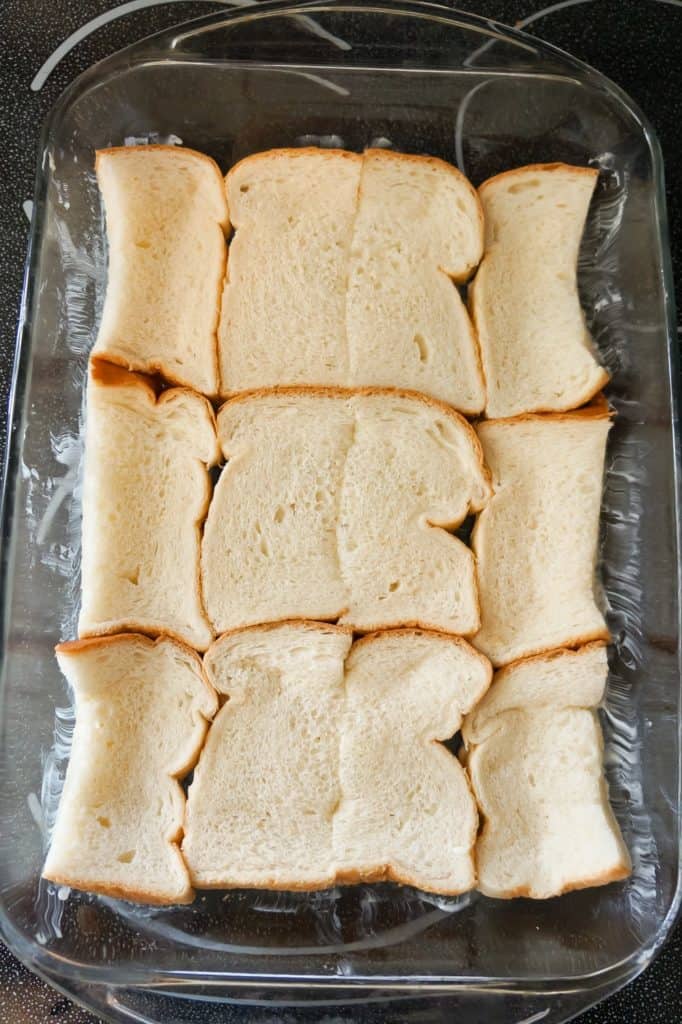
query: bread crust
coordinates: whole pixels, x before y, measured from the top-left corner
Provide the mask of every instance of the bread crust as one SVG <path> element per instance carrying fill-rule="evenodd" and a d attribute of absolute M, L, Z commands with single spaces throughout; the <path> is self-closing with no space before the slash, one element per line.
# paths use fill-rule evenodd
<path fill-rule="evenodd" d="M 591 420 L 614 420 L 615 412 L 609 407 L 607 398 L 600 389 L 591 396 L 588 403 L 576 408 L 558 411 L 538 409 L 532 412 L 527 412 L 514 416 L 494 418 L 485 418 L 476 422 L 475 427 L 476 431 L 485 429 L 489 426 L 506 424 L 513 425 L 526 422 L 546 422 L 544 423 Z"/>
<path fill-rule="evenodd" d="M 596 181 L 599 175 L 599 170 L 595 168 L 568 164 L 561 162 L 531 164 L 501 172 L 485 180 L 478 188 L 479 197 L 482 192 L 504 180 L 505 182 L 530 173 L 550 172 L 569 173 L 579 176 L 581 175 L 589 177 Z"/>
<path fill-rule="evenodd" d="M 152 374 L 130 369 L 110 357 L 91 356 L 89 362 L 91 384 L 98 387 L 140 389 L 151 404 L 161 406 L 171 401 L 179 394 L 183 394 L 203 404 L 215 431 L 217 430 L 216 413 L 208 397 L 188 385 L 173 385 L 169 387 L 164 386 L 165 382 L 155 378 Z M 164 373 L 160 375 L 167 379 Z"/>
<path fill-rule="evenodd" d="M 195 897 L 195 892 L 190 885 L 180 893 L 165 895 L 127 886 L 100 882 L 87 881 L 55 872 L 46 873 L 42 872 L 42 877 L 56 884 L 70 887 L 79 890 L 98 894 L 117 899 L 122 899 L 157 906 L 183 905 L 191 903 Z"/>

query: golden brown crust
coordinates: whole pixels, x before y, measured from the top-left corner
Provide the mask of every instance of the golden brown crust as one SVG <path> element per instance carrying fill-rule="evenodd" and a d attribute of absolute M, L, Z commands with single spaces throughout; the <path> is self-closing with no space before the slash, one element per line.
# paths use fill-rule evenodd
<path fill-rule="evenodd" d="M 230 178 L 246 164 L 255 164 L 261 161 L 316 156 L 340 158 L 356 162 L 362 162 L 362 155 L 351 151 L 336 148 L 332 149 L 310 146 L 301 148 L 291 147 L 274 148 L 248 155 L 232 166 L 225 176 L 225 184 L 229 187 Z"/>
<path fill-rule="evenodd" d="M 557 891 L 547 894 L 540 895 L 533 893 L 529 885 L 521 885 L 509 890 L 489 890 L 479 884 L 477 889 L 484 895 L 493 898 L 505 900 L 519 898 L 527 898 L 537 900 L 555 898 L 570 892 L 588 888 L 601 886 L 625 879 L 632 872 L 629 864 L 622 862 L 608 871 L 583 879 L 568 882 Z"/>
<path fill-rule="evenodd" d="M 611 636 L 605 625 L 602 629 L 596 629 L 587 633 L 567 637 L 559 644 L 554 644 L 544 647 L 530 647 L 522 653 L 503 661 L 487 655 L 496 671 L 504 669 L 525 661 L 542 658 L 555 651 L 576 652 L 583 647 L 598 643 L 605 645 L 611 642 Z M 475 645 L 475 635 L 471 640 Z"/>
<path fill-rule="evenodd" d="M 552 422 L 594 419 L 613 419 L 615 413 L 608 407 L 608 402 L 601 389 L 609 382 L 610 378 L 608 372 L 602 368 L 602 373 L 594 388 L 585 392 L 581 400 L 583 404 L 563 409 L 546 409 L 539 407 L 531 411 L 518 414 L 514 416 L 485 418 L 480 420 L 476 425 L 476 430 L 490 424 L 514 424 L 522 422 L 539 421 Z"/>
<path fill-rule="evenodd" d="M 196 895 L 190 886 L 181 893 L 164 895 L 133 887 L 103 882 L 99 883 L 80 879 L 57 872 L 49 872 L 42 871 L 42 877 L 58 885 L 63 885 L 82 891 L 101 894 L 109 897 L 160 906 L 166 906 L 191 903 Z"/>
<path fill-rule="evenodd" d="M 224 219 L 217 221 L 221 226 L 226 227 L 229 222 L 227 202 L 224 192 L 224 185 L 223 176 L 216 162 L 210 157 L 189 147 L 158 144 L 144 144 L 140 145 L 111 147 L 96 150 L 95 157 L 95 171 L 98 172 L 102 158 L 111 157 L 125 157 L 138 156 L 142 153 L 155 152 L 160 152 L 175 156 L 181 154 L 197 160 L 207 165 L 214 174 L 224 206 Z"/>
<path fill-rule="evenodd" d="M 336 386 L 308 385 L 288 385 L 246 390 L 231 395 L 220 407 L 217 414 L 218 420 L 223 409 L 227 406 L 265 398 L 314 397 L 346 400 L 355 397 L 369 397 L 402 398 L 414 401 L 430 407 L 447 416 L 465 431 L 472 445 L 483 476 L 489 486 L 491 482 L 490 471 L 485 463 L 482 446 L 474 428 L 464 415 L 442 401 L 414 390 L 395 387 L 391 388 L 370 386 L 352 388 Z"/>
<path fill-rule="evenodd" d="M 493 184 L 498 184 L 503 179 L 508 180 L 529 173 L 537 173 L 552 172 L 569 173 L 577 175 L 584 175 L 591 178 L 596 182 L 599 172 L 596 168 L 567 164 L 560 162 L 544 163 L 531 164 L 504 171 L 485 180 L 478 188 L 479 196 Z"/>
<path fill-rule="evenodd" d="M 206 396 L 190 386 L 177 386 L 165 387 L 163 382 L 158 377 L 138 371 L 133 371 L 109 358 L 94 356 L 89 359 L 90 375 L 90 383 L 98 387 L 140 389 L 151 404 L 161 406 L 171 402 L 182 395 L 200 403 L 208 416 L 214 431 L 217 435 L 217 424 L 215 410 Z M 219 460 L 216 458 L 212 465 Z"/>
<path fill-rule="evenodd" d="M 166 627 L 156 628 L 152 625 L 132 619 L 120 619 L 110 625 L 100 625 L 85 629 L 79 629 L 79 640 L 74 642 L 93 640 L 104 640 L 119 635 L 142 635 L 151 640 L 161 640 L 166 639 L 196 653 L 203 653 L 213 641 L 203 644 L 193 645 L 185 637 Z M 207 618 L 206 623 L 207 628 L 211 634 L 215 635 L 211 622 Z"/>
<path fill-rule="evenodd" d="M 497 682 L 517 666 L 541 661 L 545 662 L 558 660 L 566 656 L 573 657 L 598 649 L 607 648 L 610 637 L 604 638 L 596 638 L 576 647 L 562 645 L 561 647 L 549 648 L 544 651 L 520 657 L 513 661 L 505 663 L 495 674 Z"/>
<path fill-rule="evenodd" d="M 109 349 L 105 356 L 98 353 L 93 360 L 102 363 L 107 362 L 139 377 L 153 378 L 157 376 L 174 388 L 188 391 L 209 401 L 214 400 L 219 402 L 218 383 L 216 375 L 216 391 L 198 391 L 192 382 L 168 370 L 162 361 L 154 359 L 141 359 L 134 362 L 114 351 Z"/>

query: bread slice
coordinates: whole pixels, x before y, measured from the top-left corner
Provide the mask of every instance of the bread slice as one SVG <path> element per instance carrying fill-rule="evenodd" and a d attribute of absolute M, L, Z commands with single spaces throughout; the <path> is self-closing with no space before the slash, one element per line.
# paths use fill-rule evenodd
<path fill-rule="evenodd" d="M 270 151 L 249 157 L 232 168 L 226 179 L 230 216 L 237 231 L 231 245 L 219 336 L 222 395 L 259 387 L 281 385 L 394 386 L 411 387 L 441 399 L 469 414 L 482 410 L 484 402 L 483 381 L 473 329 L 453 281 L 465 280 L 482 255 L 482 214 L 476 193 L 456 168 L 435 159 L 369 149 L 363 156 L 343 151 L 304 149 Z"/>
<path fill-rule="evenodd" d="M 193 884 L 200 888 L 259 887 L 278 889 L 317 889 L 333 884 L 332 821 L 340 796 L 338 754 L 344 699 L 344 661 L 352 641 L 350 629 L 306 623 L 289 623 L 226 634 L 212 645 L 204 660 L 209 681 L 227 698 L 213 724 L 189 788 L 183 852 Z"/>
<path fill-rule="evenodd" d="M 239 391 L 277 384 L 346 384 L 348 373 L 345 315 L 348 263 L 362 160 L 356 153 L 308 148 L 257 153 L 234 166 L 226 177 L 227 199 L 235 234 L 231 242 L 219 332 L 221 394 L 226 395 Z"/>
<path fill-rule="evenodd" d="M 462 715 L 483 694 L 490 680 L 490 665 L 461 639 L 413 631 L 371 635 L 351 648 L 351 630 L 315 623 L 291 622 L 230 632 L 214 643 L 204 659 L 208 677 L 227 698 L 211 729 L 189 790 L 183 851 L 193 883 L 199 887 L 262 887 L 276 889 L 316 889 L 339 882 L 393 879 L 440 892 L 462 892 L 474 883 L 472 851 L 478 822 L 474 803 L 460 763 L 436 742 L 456 732 Z"/>
<path fill-rule="evenodd" d="M 462 634 L 476 632 L 480 623 L 472 551 L 444 529 L 457 527 L 470 510 L 480 509 L 489 495 L 489 485 L 475 433 L 466 421 L 446 406 L 413 393 L 388 390 L 290 389 L 253 392 L 224 404 L 218 415 L 218 433 L 224 456 L 229 460 L 217 485 L 206 522 L 202 552 L 203 587 L 208 615 L 217 634 L 242 626 L 291 618 L 338 619 L 361 632 L 406 623 Z"/>
<path fill-rule="evenodd" d="M 96 157 L 96 171 L 106 213 L 109 254 L 108 282 L 103 314 L 93 354 L 134 370 L 160 373 L 170 381 L 191 387 L 210 396 L 218 391 L 216 337 L 220 295 L 225 271 L 228 213 L 222 178 L 216 163 L 198 152 L 173 146 L 138 146 L 99 150 Z"/>
<path fill-rule="evenodd" d="M 494 496 L 478 519 L 471 538 L 477 561 L 482 626 L 474 642 L 496 665 L 503 665 L 522 657 L 563 646 L 576 646 L 593 639 L 609 639 L 604 617 L 595 600 L 595 576 L 605 447 L 610 424 L 608 409 L 603 404 L 577 413 L 553 416 L 532 416 L 480 423 L 477 430 L 493 480 Z"/>
<path fill-rule="evenodd" d="M 347 384 L 408 387 L 442 400 L 468 415 L 483 410 L 485 392 L 477 345 L 469 315 L 453 282 L 465 281 L 481 259 L 483 244 L 483 217 L 475 191 L 460 171 L 441 160 L 370 149 L 364 155 L 350 257 L 346 312 L 350 372 Z"/>
<path fill-rule="evenodd" d="M 516 663 L 498 672 L 487 695 L 463 724 L 468 768 L 484 823 L 476 848 L 478 887 L 484 894 L 500 898 L 519 896 L 544 899 L 575 889 L 604 884 L 628 876 L 631 864 L 611 810 L 602 765 L 602 736 L 595 709 L 602 699 L 608 671 L 605 646 L 591 643 L 577 651 L 562 650 Z"/>
<path fill-rule="evenodd" d="M 487 387 L 486 414 L 490 417 L 507 417 L 530 411 L 564 411 L 583 405 L 604 386 L 609 376 L 596 360 L 579 299 L 576 274 L 580 241 L 598 172 L 591 168 L 549 164 L 518 168 L 489 179 L 478 189 L 485 216 L 486 252 L 470 291 L 470 305 L 479 338 Z"/>
<path fill-rule="evenodd" d="M 209 644 L 213 635 L 203 609 L 199 566 L 201 527 L 211 492 L 208 470 L 219 458 L 212 408 L 206 399 L 186 389 L 171 389 L 157 395 L 149 379 L 104 363 L 93 362 L 88 388 L 85 467 L 83 485 L 82 565 L 82 603 L 79 621 L 81 638 L 130 630 L 154 634 L 167 633 L 203 651 Z"/>
<path fill-rule="evenodd" d="M 396 880 L 429 891 L 454 894 L 466 891 L 476 883 L 472 853 L 479 820 L 464 771 L 456 758 L 438 742 L 450 738 L 459 729 L 462 716 L 481 699 L 491 680 L 490 664 L 463 640 L 434 633 L 400 630 L 374 634 L 355 643 L 346 664 L 345 708 L 340 749 L 340 786 L 342 796 L 334 819 L 333 840 L 338 875 L 343 881 Z"/>
<path fill-rule="evenodd" d="M 142 636 L 130 634 L 107 638 L 66 643 L 56 647 L 59 664 L 75 694 L 76 724 L 63 794 L 43 876 L 61 885 L 154 904 L 188 903 L 193 895 L 184 861 L 179 851 L 185 799 L 177 780 L 193 769 L 210 720 L 218 708 L 215 694 L 205 679 L 199 657 L 188 648 L 164 637 L 154 642 Z"/>

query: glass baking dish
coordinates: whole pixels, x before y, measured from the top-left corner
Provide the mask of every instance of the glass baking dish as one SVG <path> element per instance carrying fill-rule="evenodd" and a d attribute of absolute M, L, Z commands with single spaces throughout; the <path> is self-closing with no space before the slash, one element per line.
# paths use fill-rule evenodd
<path fill-rule="evenodd" d="M 627 96 L 595 71 L 529 36 L 435 4 L 332 2 L 277 3 L 212 15 L 138 43 L 88 70 L 66 91 L 52 112 L 42 137 L 26 284 L 18 339 L 3 524 L 2 742 L 0 772 L 0 913 L 4 938 L 28 965 L 111 1020 L 212 1022 L 232 1019 L 225 1003 L 276 1004 L 278 1021 L 290 1019 L 283 1007 L 344 1007 L 357 1020 L 361 1004 L 387 1001 L 394 1019 L 409 1020 L 420 1005 L 463 1022 L 562 1021 L 633 978 L 650 961 L 674 920 L 680 900 L 680 707 L 677 380 L 661 157 L 649 125 Z M 382 146 L 439 156 L 459 165 L 475 182 L 515 165 L 562 160 L 601 168 L 579 263 L 581 295 L 593 335 L 612 377 L 607 394 L 617 416 L 610 440 L 602 522 L 601 576 L 613 639 L 610 680 L 602 716 L 611 798 L 635 863 L 628 881 L 543 902 L 434 897 L 386 883 L 307 894 L 238 891 L 200 894 L 191 907 L 151 909 L 71 892 L 40 880 L 41 866 L 61 787 L 73 721 L 70 699 L 52 653 L 55 642 L 75 635 L 79 588 L 79 506 L 84 380 L 104 294 L 106 255 L 103 219 L 92 165 L 96 147 L 148 141 L 181 142 L 212 155 L 224 170 L 247 153 L 276 146 Z"/>

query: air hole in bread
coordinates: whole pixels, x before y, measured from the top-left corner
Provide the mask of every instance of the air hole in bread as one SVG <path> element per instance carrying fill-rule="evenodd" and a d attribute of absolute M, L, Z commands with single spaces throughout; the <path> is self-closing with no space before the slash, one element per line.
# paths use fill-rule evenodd
<path fill-rule="evenodd" d="M 147 249 L 151 248 L 151 242 L 143 239 L 135 242 L 135 247 L 142 249 Z"/>
<path fill-rule="evenodd" d="M 135 858 L 137 850 L 133 849 L 134 850 L 129 850 L 122 853 L 117 856 L 117 861 L 121 863 L 131 863 Z"/>
<path fill-rule="evenodd" d="M 273 517 L 274 522 L 281 523 L 284 519 L 285 515 L 285 511 L 282 506 L 278 506 L 275 510 Z"/>
<path fill-rule="evenodd" d="M 420 362 L 424 363 L 428 362 L 429 355 L 429 351 L 427 343 L 425 339 L 421 333 L 417 332 L 413 337 L 413 341 L 418 351 Z"/>
<path fill-rule="evenodd" d="M 537 188 L 540 184 L 539 178 L 534 178 L 529 180 L 519 182 L 508 187 L 507 192 L 510 194 L 516 194 L 530 189 Z"/>
<path fill-rule="evenodd" d="M 240 193 L 247 193 L 249 190 L 250 186 L 247 184 L 242 184 L 240 187 Z"/>
<path fill-rule="evenodd" d="M 126 580 L 134 586 L 138 586 L 139 582 L 140 567 L 138 564 L 131 572 L 123 574 L 122 578 Z"/>
<path fill-rule="evenodd" d="M 105 816 L 98 816 L 96 820 L 101 827 L 106 829 L 110 828 L 111 824 L 110 819 Z"/>
<path fill-rule="evenodd" d="M 401 586 L 400 581 L 393 581 L 389 584 L 389 588 L 388 588 L 390 592 L 394 592 L 398 590 Z"/>

